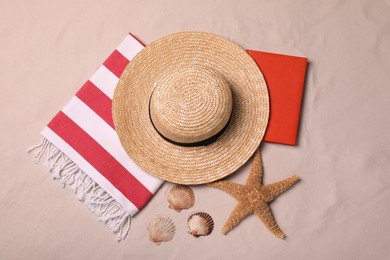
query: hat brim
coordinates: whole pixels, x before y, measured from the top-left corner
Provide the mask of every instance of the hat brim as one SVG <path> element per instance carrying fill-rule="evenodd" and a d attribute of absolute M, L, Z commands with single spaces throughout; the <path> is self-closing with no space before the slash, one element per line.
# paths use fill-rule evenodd
<path fill-rule="evenodd" d="M 248 160 L 258 147 L 265 133 L 269 116 L 269 98 L 266 83 L 262 74 L 255 62 L 243 49 L 234 43 L 213 34 L 201 32 L 184 32 L 170 35 L 156 41 L 143 49 L 128 65 L 121 76 L 113 97 L 113 117 L 116 131 L 123 147 L 132 160 L 145 171 L 167 181 L 183 184 L 197 184 L 208 183 L 224 177 L 234 172 Z M 225 78 L 232 90 L 233 96 L 233 112 L 229 125 L 223 133 L 217 140 L 207 145 L 191 147 L 176 145 L 162 138 L 151 122 L 149 112 L 149 101 L 159 75 L 163 75 L 176 67 L 188 67 L 194 65 L 200 65 L 216 71 Z"/>

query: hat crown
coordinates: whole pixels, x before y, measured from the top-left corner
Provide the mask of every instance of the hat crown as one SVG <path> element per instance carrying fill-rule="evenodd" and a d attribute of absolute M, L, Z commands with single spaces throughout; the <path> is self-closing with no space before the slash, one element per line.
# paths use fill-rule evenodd
<path fill-rule="evenodd" d="M 155 81 L 155 86 L 150 101 L 150 115 L 154 126 L 158 132 L 166 138 L 174 142 L 188 144 L 200 142 L 208 139 L 214 136 L 224 129 L 228 122 L 231 116 L 233 103 L 231 90 L 229 86 L 222 76 L 217 72 L 205 67 L 199 66 L 188 66 L 175 70 L 169 74 L 163 75 Z"/>

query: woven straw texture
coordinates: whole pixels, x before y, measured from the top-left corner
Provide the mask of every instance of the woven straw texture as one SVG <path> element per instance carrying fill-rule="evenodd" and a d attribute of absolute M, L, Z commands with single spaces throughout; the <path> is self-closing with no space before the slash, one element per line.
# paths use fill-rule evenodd
<path fill-rule="evenodd" d="M 141 51 L 125 69 L 116 88 L 113 100 L 113 117 L 116 129 L 122 145 L 130 157 L 144 170 L 162 179 L 181 184 L 200 184 L 215 181 L 232 173 L 245 163 L 259 146 L 267 126 L 269 114 L 269 97 L 264 77 L 251 57 L 239 46 L 223 38 L 209 33 L 197 32 L 184 32 L 167 36 L 154 42 Z M 161 135 L 173 141 L 188 143 L 200 141 L 214 135 L 223 128 L 228 120 L 228 126 L 216 140 L 208 145 L 196 146 L 186 146 L 178 145 L 164 139 Z M 200 91 L 191 90 L 191 86 L 200 87 Z M 178 104 L 185 102 L 185 106 Z"/>
<path fill-rule="evenodd" d="M 153 124 L 162 135 L 173 141 L 180 143 L 189 143 L 200 142 L 213 136 L 223 129 L 228 122 L 230 118 L 232 110 L 232 96 L 230 88 L 228 84 L 221 75 L 205 67 L 197 66 L 189 66 L 191 67 L 174 68 L 171 74 L 163 75 L 156 83 L 156 87 L 152 94 L 150 105 L 150 112 Z"/>

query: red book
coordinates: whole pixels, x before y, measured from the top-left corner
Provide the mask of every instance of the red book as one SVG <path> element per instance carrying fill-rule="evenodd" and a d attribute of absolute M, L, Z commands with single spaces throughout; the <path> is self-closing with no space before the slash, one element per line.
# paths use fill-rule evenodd
<path fill-rule="evenodd" d="M 259 67 L 263 74 L 267 83 L 270 99 L 270 117 L 268 127 L 263 141 L 292 145 L 296 145 L 301 106 L 307 63 L 307 58 L 284 55 L 251 50 L 247 50 Z"/>

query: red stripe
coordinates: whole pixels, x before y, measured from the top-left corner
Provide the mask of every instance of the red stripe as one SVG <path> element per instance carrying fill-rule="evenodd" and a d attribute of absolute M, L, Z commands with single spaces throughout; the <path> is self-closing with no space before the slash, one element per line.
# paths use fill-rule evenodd
<path fill-rule="evenodd" d="M 81 100 L 106 122 L 108 124 L 115 129 L 112 117 L 112 100 L 91 82 L 87 81 L 83 86 L 75 95 Z"/>
<path fill-rule="evenodd" d="M 121 53 L 116 50 L 114 50 L 108 58 L 104 61 L 103 65 L 107 68 L 114 74 L 119 78 L 127 65 L 128 65 L 129 61 L 126 57 L 124 57 Z"/>
<path fill-rule="evenodd" d="M 113 157 L 90 136 L 61 111 L 52 119 L 52 120 L 47 126 L 52 130 L 74 149 L 114 186 L 117 189 L 139 209 L 146 205 L 146 204 L 152 196 L 152 193 L 148 190 L 136 179 Z"/>

